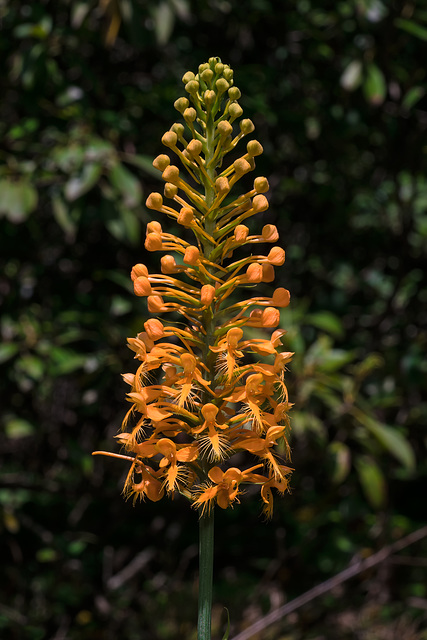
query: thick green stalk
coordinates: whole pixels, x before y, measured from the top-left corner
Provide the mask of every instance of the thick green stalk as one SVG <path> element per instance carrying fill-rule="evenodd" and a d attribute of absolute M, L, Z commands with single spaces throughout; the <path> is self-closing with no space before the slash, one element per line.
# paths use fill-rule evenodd
<path fill-rule="evenodd" d="M 198 640 L 211 640 L 211 621 L 212 599 L 213 573 L 214 537 L 214 510 L 212 509 L 210 513 L 206 513 L 200 517 L 199 524 L 199 595 L 198 618 Z"/>

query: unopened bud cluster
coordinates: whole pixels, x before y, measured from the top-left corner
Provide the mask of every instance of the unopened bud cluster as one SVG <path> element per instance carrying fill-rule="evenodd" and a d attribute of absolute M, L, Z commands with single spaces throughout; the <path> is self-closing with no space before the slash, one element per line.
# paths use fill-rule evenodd
<path fill-rule="evenodd" d="M 289 291 L 279 287 L 268 296 L 241 297 L 237 290 L 253 293 L 253 285 L 274 282 L 276 267 L 283 265 L 286 252 L 277 244 L 278 234 L 275 225 L 265 224 L 255 235 L 244 222 L 268 209 L 267 193 L 269 186 L 266 177 L 256 177 L 250 190 L 234 197 L 232 191 L 235 184 L 255 169 L 255 158 L 263 152 L 261 144 L 253 139 L 246 143 L 246 152 L 231 163 L 223 160 L 254 127 L 251 120 L 242 118 L 243 111 L 238 102 L 241 92 L 233 83 L 233 70 L 217 58 L 212 58 L 200 66 L 197 74 L 188 71 L 183 78 L 187 96 L 176 99 L 175 106 L 185 124 L 176 123 L 162 136 L 162 143 L 171 153 L 161 154 L 152 162 L 165 182 L 163 193 L 151 193 L 146 202 L 147 208 L 164 214 L 166 225 L 154 220 L 147 225 L 145 248 L 147 252 L 160 252 L 160 273 L 150 274 L 144 264 L 135 265 L 131 273 L 135 294 L 146 298 L 150 317 L 137 337 L 127 340 L 139 363 L 137 372 L 123 375 L 130 388 L 127 398 L 131 404 L 117 439 L 128 455 L 101 453 L 129 460 L 130 468 L 125 485 L 125 495 L 157 501 L 167 494 L 182 493 L 203 513 L 217 504 L 223 509 L 237 502 L 245 483 L 259 486 L 266 515 L 272 515 L 273 491 L 286 492 L 291 470 L 277 454 L 278 445 L 286 456 L 290 452 L 287 441 L 289 401 L 284 378 L 285 368 L 293 354 L 283 351 L 281 337 L 285 332 L 279 328 L 280 308 L 289 305 Z M 267 245 L 272 247 L 261 253 L 252 251 L 239 258 L 233 257 L 243 245 Z M 183 228 L 179 235 L 169 233 L 170 219 Z M 241 466 L 242 452 L 252 454 L 253 464 Z M 245 334 L 248 327 L 259 328 L 259 337 Z M 237 456 L 239 467 L 232 459 Z"/>

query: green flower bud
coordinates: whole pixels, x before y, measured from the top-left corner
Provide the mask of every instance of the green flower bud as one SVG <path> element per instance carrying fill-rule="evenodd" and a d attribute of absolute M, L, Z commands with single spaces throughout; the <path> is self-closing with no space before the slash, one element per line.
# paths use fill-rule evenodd
<path fill-rule="evenodd" d="M 195 76 L 195 75 L 193 72 L 189 71 L 187 71 L 182 78 L 182 82 L 185 84 L 189 83 L 190 81 L 194 80 Z"/>
<path fill-rule="evenodd" d="M 263 152 L 263 148 L 261 144 L 256 140 L 252 140 L 248 142 L 247 147 L 247 151 L 249 156 L 253 157 L 261 155 Z"/>
<path fill-rule="evenodd" d="M 163 145 L 172 148 L 176 147 L 177 141 L 177 135 L 176 133 L 172 131 L 167 131 L 163 136 L 161 140 Z"/>
<path fill-rule="evenodd" d="M 237 100 L 241 97 L 241 91 L 237 88 L 239 87 L 232 86 L 234 87 L 229 88 L 228 93 L 230 100 L 236 101 Z"/>
<path fill-rule="evenodd" d="M 191 95 L 196 95 L 199 89 L 199 83 L 195 80 L 191 80 L 185 85 L 185 90 Z"/>
<path fill-rule="evenodd" d="M 209 69 L 209 63 L 202 63 L 204 64 L 200 64 L 198 70 L 200 75 L 201 74 L 206 70 Z"/>
<path fill-rule="evenodd" d="M 161 154 L 154 159 L 152 165 L 157 169 L 163 172 L 166 168 L 166 167 L 170 165 L 170 157 L 164 154 Z"/>
<path fill-rule="evenodd" d="M 243 113 L 243 110 L 240 105 L 236 102 L 233 102 L 229 107 L 229 113 L 232 118 L 235 119 L 239 118 Z"/>
<path fill-rule="evenodd" d="M 232 81 L 233 77 L 233 70 L 229 68 L 225 68 L 223 72 L 223 76 L 228 82 Z"/>
<path fill-rule="evenodd" d="M 178 99 L 177 99 L 174 104 L 175 109 L 181 113 L 183 113 L 185 109 L 189 106 L 189 102 L 187 98 L 183 97 L 182 97 Z"/>
<path fill-rule="evenodd" d="M 216 87 L 219 94 L 222 94 L 229 89 L 229 83 L 223 78 L 221 78 L 216 81 Z"/>
<path fill-rule="evenodd" d="M 255 127 L 253 123 L 250 119 L 245 119 L 240 122 L 240 128 L 242 133 L 246 135 L 254 131 Z"/>
<path fill-rule="evenodd" d="M 214 74 L 212 70 L 210 69 L 205 69 L 201 74 L 200 76 L 203 81 L 208 84 L 211 82 Z"/>
<path fill-rule="evenodd" d="M 212 90 L 206 90 L 203 97 L 206 106 L 210 106 L 215 102 L 216 96 L 215 92 Z"/>
<path fill-rule="evenodd" d="M 221 75 L 223 72 L 224 68 L 224 64 L 220 62 L 215 65 L 215 73 L 219 75 Z"/>

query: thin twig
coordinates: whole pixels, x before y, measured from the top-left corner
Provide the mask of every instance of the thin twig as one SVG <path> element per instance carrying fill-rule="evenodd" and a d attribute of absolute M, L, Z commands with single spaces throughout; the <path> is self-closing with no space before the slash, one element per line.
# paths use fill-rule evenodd
<path fill-rule="evenodd" d="M 136 574 L 144 568 L 154 556 L 154 551 L 152 548 L 148 548 L 141 552 L 127 565 L 116 574 L 110 577 L 107 581 L 107 588 L 110 590 L 115 590 L 121 587 L 126 582 L 133 578 Z"/>
<path fill-rule="evenodd" d="M 422 539 L 427 536 L 427 525 L 415 531 L 392 544 L 383 548 L 375 554 L 352 565 L 336 575 L 323 582 L 301 595 L 263 617 L 233 638 L 231 640 L 248 640 L 256 634 L 285 616 L 318 597 L 324 594 L 358 574 L 384 561 L 391 555 Z"/>

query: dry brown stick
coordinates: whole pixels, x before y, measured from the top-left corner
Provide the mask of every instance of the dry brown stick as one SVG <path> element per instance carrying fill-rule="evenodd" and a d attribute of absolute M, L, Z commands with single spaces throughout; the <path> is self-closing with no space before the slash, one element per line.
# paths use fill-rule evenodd
<path fill-rule="evenodd" d="M 382 562 L 391 555 L 418 541 L 427 536 L 427 525 L 411 533 L 392 544 L 383 548 L 375 554 L 352 565 L 336 575 L 323 582 L 263 617 L 233 638 L 231 640 L 248 640 L 256 634 L 295 610 L 327 592 L 358 574 Z"/>

